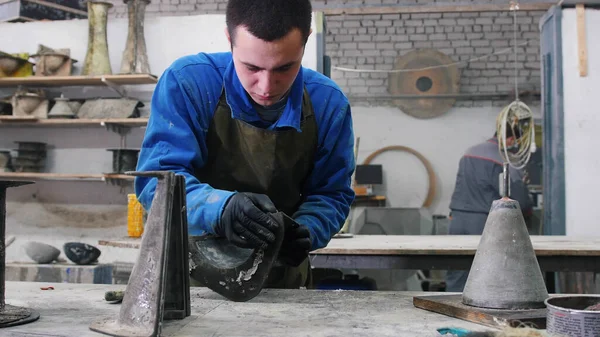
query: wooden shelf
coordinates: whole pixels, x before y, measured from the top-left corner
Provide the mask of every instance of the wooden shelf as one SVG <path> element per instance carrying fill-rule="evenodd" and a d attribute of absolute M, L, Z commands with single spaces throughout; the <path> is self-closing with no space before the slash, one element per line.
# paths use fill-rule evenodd
<path fill-rule="evenodd" d="M 0 87 L 15 87 L 20 85 L 27 86 L 27 85 L 34 86 L 102 86 L 107 84 L 103 81 L 107 81 L 119 85 L 131 85 L 152 84 L 156 84 L 158 80 L 156 76 L 149 74 L 129 74 L 127 75 L 113 75 L 91 76 L 32 76 L 26 77 L 0 78 Z"/>
<path fill-rule="evenodd" d="M 0 172 L 0 179 L 30 180 L 71 180 L 94 181 L 119 180 L 134 180 L 135 177 L 123 174 L 74 174 L 52 173 L 17 172 Z"/>
<path fill-rule="evenodd" d="M 355 200 L 366 201 L 384 201 L 386 200 L 386 196 L 376 195 L 356 195 L 355 198 Z"/>
<path fill-rule="evenodd" d="M 141 244 L 141 237 L 139 238 L 126 237 L 120 240 L 100 240 L 99 239 L 98 244 L 102 246 L 107 246 L 121 248 L 130 248 L 139 249 Z"/>
<path fill-rule="evenodd" d="M 148 118 L 133 118 L 111 119 L 34 119 L 20 118 L 12 116 L 0 116 L 0 127 L 11 127 L 34 126 L 44 127 L 57 126 L 104 126 L 108 124 L 133 127 L 147 126 Z"/>

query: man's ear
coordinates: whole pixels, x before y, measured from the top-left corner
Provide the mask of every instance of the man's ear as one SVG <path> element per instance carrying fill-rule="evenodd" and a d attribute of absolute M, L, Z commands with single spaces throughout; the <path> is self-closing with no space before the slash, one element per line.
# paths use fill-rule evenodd
<path fill-rule="evenodd" d="M 311 27 L 309 31 L 309 32 L 306 38 L 305 44 L 306 46 L 306 44 L 308 41 L 308 40 L 310 37 L 313 31 Z"/>

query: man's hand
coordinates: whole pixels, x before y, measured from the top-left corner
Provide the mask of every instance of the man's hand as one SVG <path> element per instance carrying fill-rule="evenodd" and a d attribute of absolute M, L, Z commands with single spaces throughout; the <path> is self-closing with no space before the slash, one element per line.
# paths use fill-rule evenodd
<path fill-rule="evenodd" d="M 223 211 L 219 225 L 216 226 L 215 231 L 218 235 L 225 237 L 234 245 L 244 248 L 260 248 L 265 249 L 271 243 L 275 241 L 275 231 L 280 225 L 270 214 L 278 211 L 267 195 L 250 193 L 240 193 L 238 192 L 229 199 Z"/>
<path fill-rule="evenodd" d="M 296 267 L 300 265 L 308 256 L 312 246 L 311 242 L 310 233 L 307 227 L 299 224 L 286 216 L 285 217 L 284 221 L 289 221 L 294 222 L 285 226 L 285 236 L 279 254 L 282 261 L 289 265 Z"/>

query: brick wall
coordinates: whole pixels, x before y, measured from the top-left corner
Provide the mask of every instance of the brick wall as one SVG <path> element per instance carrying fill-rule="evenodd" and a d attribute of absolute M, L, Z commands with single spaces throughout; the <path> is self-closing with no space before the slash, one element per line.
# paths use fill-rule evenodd
<path fill-rule="evenodd" d="M 326 53 L 331 57 L 333 79 L 350 95 L 388 95 L 388 73 L 349 72 L 336 69 L 335 66 L 346 68 L 392 70 L 397 57 L 417 48 L 434 48 L 446 54 L 456 62 L 463 62 L 491 54 L 496 54 L 461 65 L 460 92 L 465 93 L 486 93 L 511 92 L 514 87 L 514 73 L 513 53 L 506 50 L 512 46 L 513 22 L 512 12 L 466 12 L 462 13 L 434 13 L 366 15 L 327 15 Z M 518 26 L 518 73 L 519 89 L 540 90 L 539 51 L 539 19 L 546 11 L 519 11 L 517 20 Z M 213 13 L 223 13 L 227 0 L 153 0 L 147 7 L 146 15 L 150 17 L 160 15 L 187 15 Z M 347 0 L 343 1 L 313 0 L 314 9 L 363 5 L 378 5 L 387 6 L 399 4 L 410 5 L 442 2 L 433 0 Z M 126 17 L 126 8 L 121 1 L 112 1 L 115 5 L 110 13 L 111 17 Z M 471 101 L 460 101 L 457 106 L 469 106 L 481 104 Z M 462 4 L 467 2 L 443 0 L 444 5 L 456 2 Z M 492 0 L 487 3 L 506 3 L 506 1 Z M 357 104 L 364 103 L 359 100 L 352 100 Z M 387 104 L 384 100 L 377 104 Z M 500 101 L 497 105 L 506 104 Z"/>
<path fill-rule="evenodd" d="M 337 16 L 327 16 L 327 54 L 332 57 L 332 65 L 347 68 L 392 70 L 397 57 L 414 49 L 425 48 L 437 49 L 450 57 L 456 62 L 463 62 L 478 58 L 484 58 L 461 64 L 460 91 L 464 93 L 492 93 L 513 91 L 514 83 L 513 29 L 513 20 L 512 13 L 502 12 L 475 12 L 468 13 L 390 14 L 383 15 Z M 540 85 L 539 54 L 539 35 L 538 20 L 544 12 L 534 11 L 526 12 L 518 12 L 517 62 L 519 89 L 539 90 Z M 351 72 L 337 70 L 333 68 L 331 77 L 344 88 L 350 96 L 354 94 L 388 94 L 388 73 Z M 460 102 L 464 106 L 470 106 L 473 102 Z"/>

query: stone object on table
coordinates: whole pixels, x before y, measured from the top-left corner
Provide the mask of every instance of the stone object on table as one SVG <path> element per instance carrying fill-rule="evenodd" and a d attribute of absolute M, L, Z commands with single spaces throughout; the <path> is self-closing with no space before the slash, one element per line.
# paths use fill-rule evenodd
<path fill-rule="evenodd" d="M 43 243 L 31 241 L 32 242 L 27 242 L 24 246 L 27 256 L 35 262 L 39 264 L 47 264 L 51 263 L 57 259 L 60 254 L 60 250 L 50 245 Z"/>
<path fill-rule="evenodd" d="M 97 260 L 101 254 L 101 251 L 97 248 L 91 245 L 83 243 L 77 242 L 66 242 L 63 247 L 65 254 L 69 260 L 76 264 L 81 265 L 88 265 L 97 262 Z"/>

